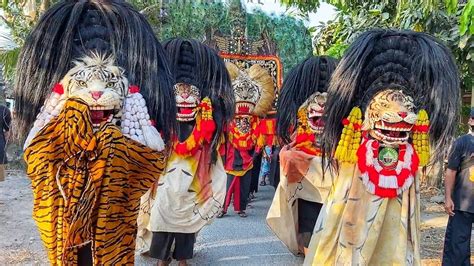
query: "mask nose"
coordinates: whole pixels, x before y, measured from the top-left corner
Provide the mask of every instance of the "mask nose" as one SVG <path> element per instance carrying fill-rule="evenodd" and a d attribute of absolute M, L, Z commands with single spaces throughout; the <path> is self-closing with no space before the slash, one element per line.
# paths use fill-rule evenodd
<path fill-rule="evenodd" d="M 409 113 L 405 112 L 398 112 L 398 115 L 403 118 L 407 117 L 407 114 Z"/>
<path fill-rule="evenodd" d="M 92 90 L 91 95 L 94 100 L 98 100 L 103 94 L 103 92 L 101 91 L 93 91 Z"/>

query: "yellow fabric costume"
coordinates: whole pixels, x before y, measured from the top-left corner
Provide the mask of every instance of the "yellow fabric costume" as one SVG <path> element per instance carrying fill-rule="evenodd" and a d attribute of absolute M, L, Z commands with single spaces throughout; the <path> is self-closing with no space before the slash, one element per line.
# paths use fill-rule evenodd
<path fill-rule="evenodd" d="M 166 157 L 164 153 L 154 151 L 124 136 L 116 126 L 109 123 L 102 124 L 98 131 L 94 132 L 87 105 L 78 100 L 70 99 L 66 103 L 61 113 L 50 121 L 33 139 L 25 151 L 24 157 L 27 163 L 27 175 L 31 178 L 34 195 L 33 217 L 39 229 L 42 240 L 47 249 L 50 262 L 54 265 L 76 265 L 78 260 L 78 250 L 85 245 L 91 244 L 94 265 L 114 265 L 133 264 L 134 258 L 135 237 L 137 229 L 137 218 L 141 196 L 149 189 L 163 171 Z"/>
<path fill-rule="evenodd" d="M 305 259 L 304 265 L 420 265 L 419 247 L 420 241 L 419 231 L 420 221 L 419 199 L 418 178 L 415 178 L 415 183 L 407 190 L 395 198 L 381 198 L 368 192 L 359 177 L 360 173 L 355 164 L 343 163 L 338 176 L 326 203 L 320 213 L 309 247 L 310 252 Z"/>

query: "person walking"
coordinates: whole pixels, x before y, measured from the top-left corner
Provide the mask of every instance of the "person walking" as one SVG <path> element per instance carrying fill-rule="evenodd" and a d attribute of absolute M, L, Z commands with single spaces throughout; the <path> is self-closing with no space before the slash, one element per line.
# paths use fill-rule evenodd
<path fill-rule="evenodd" d="M 449 156 L 445 179 L 445 210 L 449 216 L 445 237 L 442 265 L 446 266 L 455 265 L 470 265 L 470 247 L 472 224 L 474 221 L 474 107 L 470 113 L 470 118 L 468 122 L 470 129 L 469 133 L 460 137 L 454 142 Z"/>
<path fill-rule="evenodd" d="M 5 167 L 8 162 L 6 152 L 7 140 L 9 137 L 11 121 L 11 115 L 10 111 L 6 106 L 2 105 L 0 105 L 0 158 L 0 182 L 1 182 L 5 180 Z"/>

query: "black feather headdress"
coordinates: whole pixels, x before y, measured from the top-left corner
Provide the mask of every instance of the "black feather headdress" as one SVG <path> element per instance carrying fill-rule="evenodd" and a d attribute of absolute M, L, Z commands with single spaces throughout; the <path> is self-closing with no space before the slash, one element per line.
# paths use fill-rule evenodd
<path fill-rule="evenodd" d="M 287 144 L 291 142 L 290 136 L 292 132 L 289 130 L 296 124 L 298 108 L 313 94 L 316 92 L 326 92 L 328 87 L 330 78 L 337 64 L 337 60 L 328 56 L 316 56 L 308 58 L 293 68 L 290 72 L 285 80 L 279 97 L 277 110 L 277 134 L 283 144 Z"/>
<path fill-rule="evenodd" d="M 215 151 L 219 143 L 220 137 L 226 125 L 232 118 L 234 113 L 235 103 L 230 78 L 223 60 L 218 56 L 217 52 L 196 40 L 188 39 L 174 38 L 164 43 L 163 46 L 169 56 L 171 72 L 173 73 L 176 83 L 185 83 L 193 85 L 199 89 L 201 98 L 209 97 L 212 103 L 213 111 L 213 116 L 216 126 L 216 133 L 213 138 L 212 145 L 212 149 Z"/>
<path fill-rule="evenodd" d="M 169 139 L 175 127 L 175 106 L 172 91 L 172 80 L 164 51 L 154 34 L 146 19 L 129 4 L 121 0 L 66 0 L 60 2 L 52 7 L 43 15 L 28 37 L 19 57 L 15 87 L 15 108 L 17 119 L 18 133 L 23 137 L 31 126 L 35 118 L 54 84 L 58 83 L 73 65 L 73 61 L 91 53 L 99 53 L 111 56 L 116 60 L 117 65 L 123 68 L 130 84 L 139 86 L 145 99 L 151 119 L 155 120 L 157 129 L 161 131 L 165 140 Z"/>
<path fill-rule="evenodd" d="M 412 97 L 415 105 L 416 112 L 422 109 L 426 110 L 429 116 L 430 123 L 428 135 L 431 147 L 433 160 L 441 160 L 442 153 L 450 141 L 455 131 L 458 120 L 460 101 L 459 81 L 457 67 L 449 50 L 435 38 L 423 33 L 408 31 L 384 30 L 377 29 L 368 31 L 360 35 L 348 49 L 338 65 L 332 77 L 328 92 L 328 99 L 325 111 L 325 126 L 322 138 L 324 157 L 332 160 L 343 129 L 342 120 L 346 118 L 353 107 L 359 106 L 363 114 L 369 101 L 379 92 L 386 89 L 402 90 L 405 95 Z"/>

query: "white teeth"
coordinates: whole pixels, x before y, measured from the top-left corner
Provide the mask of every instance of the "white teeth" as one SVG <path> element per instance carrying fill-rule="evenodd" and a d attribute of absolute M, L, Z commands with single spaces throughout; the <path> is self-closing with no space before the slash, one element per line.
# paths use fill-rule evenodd
<path fill-rule="evenodd" d="M 397 138 L 398 137 L 390 137 L 383 134 L 377 130 L 374 130 L 375 134 L 382 138 L 383 140 L 394 141 L 407 141 L 409 137 L 408 134 L 406 136 Z"/>
<path fill-rule="evenodd" d="M 381 125 L 376 125 L 375 128 L 378 129 L 386 130 L 390 131 L 394 131 L 407 132 L 411 131 L 412 127 L 413 127 L 412 125 L 404 127 L 394 127 L 386 126 L 384 122 L 382 121 L 381 120 Z"/>
<path fill-rule="evenodd" d="M 180 103 L 175 105 L 178 107 L 191 108 L 195 108 L 197 105 L 193 103 L 194 104 L 184 103 Z"/>
<path fill-rule="evenodd" d="M 189 114 L 185 114 L 177 113 L 177 116 L 180 117 L 184 118 L 193 117 L 195 116 L 195 112 L 193 112 Z"/>
<path fill-rule="evenodd" d="M 321 117 L 322 117 L 322 114 L 320 113 L 309 113 L 308 118 Z"/>
<path fill-rule="evenodd" d="M 91 105 L 90 110 L 96 111 L 94 110 L 111 110 L 115 109 L 113 107 L 97 106 L 92 106 Z"/>
<path fill-rule="evenodd" d="M 318 126 L 313 126 L 310 122 L 309 125 L 310 123 L 310 128 L 316 133 L 322 133 L 322 132 L 324 129 L 324 127 Z"/>
<path fill-rule="evenodd" d="M 186 122 L 193 121 L 194 119 L 194 117 L 191 118 L 177 117 L 177 121 Z"/>

